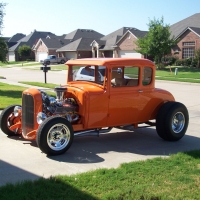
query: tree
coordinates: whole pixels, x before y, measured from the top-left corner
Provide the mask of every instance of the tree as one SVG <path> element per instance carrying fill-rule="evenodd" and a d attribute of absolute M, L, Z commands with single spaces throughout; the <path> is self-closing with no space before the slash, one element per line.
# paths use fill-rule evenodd
<path fill-rule="evenodd" d="M 6 58 L 8 51 L 8 47 L 5 41 L 1 36 L 2 36 L 3 22 L 4 12 L 4 8 L 6 4 L 2 3 L 0 3 L 0 61 L 2 62 L 6 62 Z"/>
<path fill-rule="evenodd" d="M 27 45 L 23 45 L 18 48 L 18 52 L 20 56 L 26 56 L 24 57 L 30 56 L 31 52 L 31 47 Z"/>
<path fill-rule="evenodd" d="M 169 25 L 164 25 L 164 20 L 162 16 L 161 20 L 158 20 L 154 18 L 154 20 L 150 20 L 149 25 L 148 23 L 149 28 L 149 32 L 142 38 L 139 38 L 136 43 L 138 47 L 138 48 L 136 51 L 144 55 L 152 56 L 156 62 L 156 63 L 160 64 L 161 62 L 161 58 L 166 55 L 170 53 L 171 49 L 171 48 L 178 42 L 174 40 L 174 37 L 170 38 L 171 33 L 170 35 Z"/>

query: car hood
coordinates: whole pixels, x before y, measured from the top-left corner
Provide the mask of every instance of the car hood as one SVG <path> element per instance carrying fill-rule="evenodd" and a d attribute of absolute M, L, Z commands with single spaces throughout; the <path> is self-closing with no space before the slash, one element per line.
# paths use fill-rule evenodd
<path fill-rule="evenodd" d="M 82 92 L 93 93 L 102 93 L 104 91 L 104 87 L 101 85 L 96 84 L 94 83 L 90 83 L 82 81 L 78 81 L 80 82 L 72 82 L 67 85 L 68 91 L 73 90 L 79 91 L 81 90 Z"/>

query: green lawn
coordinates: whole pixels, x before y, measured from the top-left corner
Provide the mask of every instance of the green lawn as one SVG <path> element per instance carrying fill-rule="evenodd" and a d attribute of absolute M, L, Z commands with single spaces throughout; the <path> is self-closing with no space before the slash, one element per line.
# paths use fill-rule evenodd
<path fill-rule="evenodd" d="M 17 104 L 21 105 L 22 91 L 26 89 L 27 88 L 13 85 L 5 84 L 0 82 L 0 109 L 3 109 L 8 106 L 13 104 Z"/>
<path fill-rule="evenodd" d="M 167 77 L 185 78 L 198 79 L 200 79 L 200 69 L 194 68 L 178 68 L 178 73 L 179 74 L 175 75 L 175 68 L 177 67 L 173 67 L 173 69 L 172 67 L 170 72 L 170 68 L 167 68 L 160 70 L 157 69 L 156 72 L 156 76 Z"/>
<path fill-rule="evenodd" d="M 7 84 L 3 83 L 0 82 L 0 109 L 3 109 L 7 107 L 8 106 L 15 104 L 21 105 L 22 97 L 22 92 L 26 89 L 28 88 L 24 87 L 12 85 Z M 33 82 L 22 82 L 26 84 L 34 85 L 42 87 L 53 88 L 58 85 L 54 84 L 49 84 Z M 47 95 L 48 94 L 51 96 L 55 97 L 55 93 L 50 91 L 47 91 Z"/>
<path fill-rule="evenodd" d="M 143 161 L 134 162 L 123 164 L 118 169 L 101 169 L 90 172 L 68 176 L 55 176 L 48 179 L 42 179 L 35 181 L 26 181 L 14 185 L 10 184 L 2 187 L 0 187 L 0 199 L 6 200 L 27 199 L 34 199 L 41 200 L 46 199 L 51 200 L 55 199 L 94 200 L 100 199 L 115 200 L 131 200 L 135 199 L 142 200 L 181 200 L 185 199 L 189 200 L 200 199 L 200 150 L 172 155 L 168 158 L 162 158 L 160 157 Z"/>
<path fill-rule="evenodd" d="M 0 67 L 20 67 L 33 66 L 42 65 L 38 62 L 32 61 L 22 61 L 24 62 L 20 61 L 9 61 L 11 62 L 4 63 L 0 62 Z"/>

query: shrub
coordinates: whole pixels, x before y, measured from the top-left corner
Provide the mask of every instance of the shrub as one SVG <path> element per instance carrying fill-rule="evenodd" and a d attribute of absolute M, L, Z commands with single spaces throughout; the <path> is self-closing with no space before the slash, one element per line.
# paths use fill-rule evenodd
<path fill-rule="evenodd" d="M 161 61 L 165 66 L 170 65 L 176 64 L 175 63 L 178 58 L 174 56 L 165 56 L 167 57 L 162 57 Z"/>
<path fill-rule="evenodd" d="M 198 63 L 198 58 L 194 58 L 191 63 L 191 67 L 197 67 Z"/>

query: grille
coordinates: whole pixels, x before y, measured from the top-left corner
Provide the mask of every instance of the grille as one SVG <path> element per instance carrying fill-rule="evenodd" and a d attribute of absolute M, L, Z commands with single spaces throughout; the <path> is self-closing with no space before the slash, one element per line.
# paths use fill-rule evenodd
<path fill-rule="evenodd" d="M 33 130 L 34 126 L 34 101 L 32 96 L 31 95 L 23 94 L 22 101 L 22 130 L 24 135 L 25 135 L 29 132 Z"/>

